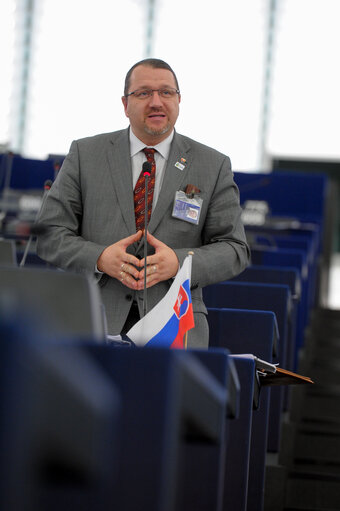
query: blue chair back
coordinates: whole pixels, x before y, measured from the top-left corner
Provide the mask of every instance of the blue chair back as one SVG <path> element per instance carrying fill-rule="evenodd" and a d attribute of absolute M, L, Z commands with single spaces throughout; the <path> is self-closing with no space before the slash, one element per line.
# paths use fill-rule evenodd
<path fill-rule="evenodd" d="M 291 320 L 288 325 L 289 330 L 287 335 L 289 339 L 288 367 L 296 369 L 298 353 L 297 345 L 299 345 L 297 337 L 298 333 L 297 326 L 298 321 L 301 321 L 298 316 L 304 313 L 303 309 L 306 305 L 301 303 L 301 277 L 298 269 L 291 267 L 286 267 L 280 266 L 276 267 L 265 265 L 250 265 L 240 274 L 230 281 L 243 282 L 251 282 L 273 284 L 281 284 L 289 286 L 292 300 Z"/>
<path fill-rule="evenodd" d="M 40 331 L 40 318 L 27 314 L 13 298 L 7 300 L 0 297 L 1 368 L 0 373 L 0 509 L 24 509 L 31 511 L 37 509 L 55 511 L 62 509 L 96 509 L 103 511 L 109 508 L 114 500 L 118 470 L 120 397 L 117 389 L 111 381 L 105 377 L 99 367 L 73 342 L 67 346 L 55 342 L 52 334 L 48 337 Z"/>
<path fill-rule="evenodd" d="M 250 358 L 234 358 L 234 362 L 236 367 L 240 385 L 240 404 L 238 416 L 232 421 L 230 421 L 228 439 L 226 453 L 226 459 L 224 479 L 224 486 L 223 511 L 246 511 L 247 507 L 250 462 L 252 433 L 253 414 L 255 387 L 257 385 L 254 359 Z"/>
<path fill-rule="evenodd" d="M 148 348 L 121 348 L 91 344 L 85 348 L 113 381 L 122 394 L 121 455 L 119 459 L 120 471 L 114 508 L 127 510 L 146 509 L 153 511 L 167 511 L 187 509 L 188 501 L 193 502 L 194 509 L 217 509 L 220 497 L 219 473 L 223 459 L 222 452 L 224 445 L 223 435 L 225 428 L 227 395 L 226 388 L 189 351 Z M 224 349 L 217 371 L 222 372 L 223 362 L 225 370 L 227 356 Z M 207 474 L 207 467 L 211 468 L 211 474 Z"/>
<path fill-rule="evenodd" d="M 231 308 L 272 311 L 276 315 L 278 326 L 280 339 L 277 357 L 273 360 L 280 364 L 282 368 L 291 369 L 287 365 L 290 349 L 288 336 L 291 306 L 291 296 L 289 287 L 284 285 L 264 284 L 240 282 L 225 282 L 203 288 L 203 294 L 204 300 L 208 308 Z M 269 429 L 268 450 L 274 452 L 278 452 L 281 438 L 282 415 L 284 407 L 284 389 L 281 385 L 272 389 L 271 412 L 269 421 Z M 242 337 L 239 337 L 240 347 L 241 348 Z M 226 333 L 228 328 L 226 323 Z"/>
<path fill-rule="evenodd" d="M 298 317 L 297 327 L 297 350 L 303 346 L 305 329 L 307 325 L 312 304 L 312 283 L 308 272 L 307 255 L 303 250 L 262 248 L 253 248 L 251 251 L 251 258 L 252 264 L 256 265 L 278 267 L 289 267 L 298 271 L 301 279 L 301 307 L 302 309 Z"/>
<path fill-rule="evenodd" d="M 1 163 L 2 182 L 0 184 L 1 188 L 0 189 L 9 188 L 13 190 L 39 190 L 43 191 L 44 184 L 46 180 L 54 180 L 55 172 L 53 162 L 52 160 L 41 160 L 25 158 L 18 155 L 6 155 Z"/>
<path fill-rule="evenodd" d="M 249 427 L 247 405 L 251 392 L 251 373 L 247 376 L 240 371 L 239 375 L 241 387 L 241 402 L 240 419 L 230 423 L 230 442 L 228 446 L 228 455 L 230 463 L 226 465 L 224 509 L 243 510 L 246 502 L 246 509 L 257 511 L 263 508 L 263 502 L 265 478 L 265 464 L 269 433 L 270 397 L 272 389 L 268 387 L 260 389 L 259 399 L 255 399 L 257 408 L 252 415 L 250 452 L 249 450 L 249 461 L 246 454 L 248 446 L 247 441 L 247 432 Z M 232 354 L 244 354 L 251 353 L 264 360 L 272 362 L 279 334 L 276 318 L 274 312 L 220 308 L 208 308 L 208 318 L 210 333 L 210 346 L 228 348 Z M 248 484 L 244 483 L 246 479 L 245 473 L 248 469 Z M 243 441 L 237 442 L 233 440 L 242 436 Z M 257 387 L 257 381 L 254 381 L 254 391 Z M 242 456 L 238 450 L 242 448 Z"/>
<path fill-rule="evenodd" d="M 259 200 L 266 201 L 269 205 L 273 216 L 293 217 L 308 222 L 315 222 L 322 226 L 325 209 L 325 203 L 327 195 L 328 177 L 324 174 L 314 174 L 293 172 L 255 173 L 234 172 L 235 183 L 239 186 L 241 203 L 242 205 L 247 200 Z"/>

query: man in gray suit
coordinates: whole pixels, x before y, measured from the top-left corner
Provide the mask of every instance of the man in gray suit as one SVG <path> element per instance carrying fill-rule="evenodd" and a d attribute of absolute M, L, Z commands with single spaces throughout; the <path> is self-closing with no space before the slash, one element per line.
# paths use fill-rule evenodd
<path fill-rule="evenodd" d="M 241 213 L 238 191 L 234 182 L 229 157 L 177 133 L 174 128 L 178 115 L 181 98 L 177 78 L 169 65 L 159 59 L 146 59 L 134 65 L 127 74 L 122 102 L 131 126 L 127 129 L 74 141 L 59 173 L 42 206 L 39 221 L 49 225 L 49 231 L 38 238 L 37 251 L 40 257 L 61 268 L 96 273 L 106 312 L 109 333 L 113 335 L 126 332 L 139 318 L 143 310 L 144 271 L 146 274 L 148 311 L 167 293 L 172 281 L 189 250 L 193 251 L 191 289 L 195 326 L 188 334 L 188 347 L 208 347 L 207 311 L 202 299 L 202 287 L 231 278 L 242 271 L 248 263 L 249 251 L 240 217 Z M 136 232 L 134 189 L 146 157 L 143 151 L 145 147 L 156 149 L 154 159 L 156 168 L 152 209 L 147 235 L 148 255 L 146 263 L 143 256 L 143 235 L 141 230 Z"/>

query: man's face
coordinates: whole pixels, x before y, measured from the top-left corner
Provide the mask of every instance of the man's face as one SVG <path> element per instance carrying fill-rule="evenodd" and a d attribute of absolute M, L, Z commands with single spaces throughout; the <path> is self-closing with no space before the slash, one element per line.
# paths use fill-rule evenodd
<path fill-rule="evenodd" d="M 170 98 L 163 98 L 155 91 L 151 97 L 144 99 L 139 99 L 132 95 L 128 97 L 123 97 L 122 99 L 126 116 L 129 118 L 131 127 L 135 135 L 147 145 L 155 145 L 165 139 L 171 132 L 177 119 L 179 112 L 180 95 L 178 94 Z M 149 66 L 140 65 L 133 70 L 130 81 L 129 92 L 145 89 L 177 88 L 173 74 L 168 69 L 155 69 Z"/>

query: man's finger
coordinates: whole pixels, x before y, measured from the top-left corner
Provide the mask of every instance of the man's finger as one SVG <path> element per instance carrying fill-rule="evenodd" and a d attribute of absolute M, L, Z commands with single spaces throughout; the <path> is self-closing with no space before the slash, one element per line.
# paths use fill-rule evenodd
<path fill-rule="evenodd" d="M 140 240 L 142 235 L 142 231 L 140 229 L 138 232 L 127 237 L 122 239 L 119 243 L 127 247 L 128 246 Z"/>
<path fill-rule="evenodd" d="M 131 275 L 125 272 L 121 271 L 120 271 L 119 275 L 119 279 L 122 284 L 131 289 L 137 290 L 138 287 L 137 282 L 134 278 L 130 276 Z"/>
<path fill-rule="evenodd" d="M 166 245 L 148 232 L 150 231 L 147 231 L 147 242 L 152 246 L 157 249 L 158 248 L 160 248 Z"/>
<path fill-rule="evenodd" d="M 127 247 L 132 244 L 139 241 L 142 235 L 142 231 L 138 231 L 138 232 L 125 238 L 121 240 L 117 243 L 123 250 L 125 253 Z M 138 259 L 134 256 L 132 254 L 124 253 L 122 257 L 122 261 L 121 265 L 126 264 L 127 264 L 131 265 L 135 267 L 139 267 L 140 265 L 140 260 Z M 130 273 L 133 274 L 135 273 L 131 267 L 130 269 Z M 134 276 L 136 277 L 136 273 Z"/>
<path fill-rule="evenodd" d="M 146 287 L 149 288 L 160 282 L 160 280 L 157 275 L 150 275 L 152 276 L 147 276 L 146 283 Z M 137 281 L 137 290 L 143 290 L 144 288 L 144 279 L 140 279 L 142 280 Z"/>
<path fill-rule="evenodd" d="M 135 265 L 127 263 L 122 263 L 120 267 L 120 271 L 122 271 L 133 276 L 136 279 L 140 278 L 139 277 L 139 270 L 136 269 Z M 138 258 L 137 261 L 139 262 Z M 132 255 L 131 257 L 133 257 Z"/>
<path fill-rule="evenodd" d="M 143 267 L 139 273 L 139 278 L 143 280 L 144 276 L 145 271 L 146 271 L 147 277 L 151 275 L 154 275 L 155 273 L 160 271 L 160 267 L 159 264 L 149 264 L 149 257 L 147 260 L 148 263 L 146 267 L 144 265 Z"/>
<path fill-rule="evenodd" d="M 140 262 L 139 266 L 142 270 L 140 271 L 143 271 L 146 265 L 147 268 L 155 264 L 157 264 L 158 256 L 154 254 L 154 255 L 147 256 L 146 263 L 145 265 L 145 259 L 141 259 Z"/>

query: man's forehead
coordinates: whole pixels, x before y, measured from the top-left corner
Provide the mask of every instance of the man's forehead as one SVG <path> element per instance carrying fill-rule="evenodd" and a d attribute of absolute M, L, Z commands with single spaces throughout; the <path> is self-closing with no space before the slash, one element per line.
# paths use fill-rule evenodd
<path fill-rule="evenodd" d="M 130 82 L 139 82 L 151 80 L 161 80 L 170 85 L 174 85 L 175 81 L 174 77 L 171 71 L 167 69 L 161 68 L 154 68 L 150 66 L 140 65 L 135 68 L 132 73 Z"/>

